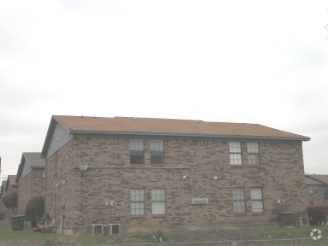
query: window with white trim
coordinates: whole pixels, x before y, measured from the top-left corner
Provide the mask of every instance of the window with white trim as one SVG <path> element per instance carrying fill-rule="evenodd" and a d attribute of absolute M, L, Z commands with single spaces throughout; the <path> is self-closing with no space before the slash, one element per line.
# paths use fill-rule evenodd
<path fill-rule="evenodd" d="M 42 170 L 41 175 L 41 187 L 45 187 L 46 181 L 46 171 L 44 170 Z"/>
<path fill-rule="evenodd" d="M 161 139 L 150 139 L 150 150 L 151 164 L 163 164 L 164 162 L 164 151 L 163 140 Z"/>
<path fill-rule="evenodd" d="M 130 164 L 144 164 L 144 143 L 143 139 L 130 139 Z"/>
<path fill-rule="evenodd" d="M 262 188 L 252 188 L 250 189 L 251 197 L 251 202 L 252 212 L 263 212 L 263 199 Z"/>
<path fill-rule="evenodd" d="M 145 213 L 145 194 L 144 189 L 131 189 L 130 193 L 131 209 L 131 215 L 144 215 Z"/>
<path fill-rule="evenodd" d="M 161 215 L 166 214 L 166 198 L 165 189 L 153 189 L 151 190 L 152 208 L 152 214 L 157 215 Z"/>
<path fill-rule="evenodd" d="M 233 204 L 233 208 L 234 212 L 245 212 L 245 192 L 244 188 L 233 188 L 232 191 Z"/>
<path fill-rule="evenodd" d="M 259 165 L 259 146 L 257 142 L 248 142 L 246 143 L 247 149 L 247 164 L 252 165 Z"/>
<path fill-rule="evenodd" d="M 229 142 L 229 146 L 230 162 L 231 165 L 242 165 L 242 160 L 241 147 L 241 143 L 239 142 Z"/>
<path fill-rule="evenodd" d="M 307 186 L 309 187 L 309 193 L 318 193 L 318 186 L 316 185 L 311 185 Z"/>
<path fill-rule="evenodd" d="M 319 203 L 319 201 L 314 199 L 312 200 L 311 201 L 311 205 L 318 205 Z"/>

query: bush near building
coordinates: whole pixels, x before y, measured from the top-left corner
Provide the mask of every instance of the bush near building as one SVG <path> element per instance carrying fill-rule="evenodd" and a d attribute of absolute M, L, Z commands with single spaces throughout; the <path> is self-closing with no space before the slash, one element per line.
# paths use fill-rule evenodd
<path fill-rule="evenodd" d="M 7 195 L 2 198 L 2 200 L 4 204 L 8 209 L 15 208 L 17 207 L 18 200 L 18 196 L 17 192 L 12 192 L 12 193 Z"/>
<path fill-rule="evenodd" d="M 44 197 L 39 195 L 33 197 L 27 202 L 25 210 L 25 220 L 31 222 L 32 227 L 36 227 L 38 222 L 39 222 L 42 217 L 44 213 Z"/>
<path fill-rule="evenodd" d="M 328 205 L 308 205 L 307 208 L 308 213 L 310 220 L 310 224 L 313 225 L 321 225 L 325 223 L 327 223 L 328 209 Z"/>

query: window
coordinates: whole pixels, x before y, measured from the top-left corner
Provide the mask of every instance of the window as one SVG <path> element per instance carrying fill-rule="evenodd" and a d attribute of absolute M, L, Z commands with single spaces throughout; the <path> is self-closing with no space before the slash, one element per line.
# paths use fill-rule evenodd
<path fill-rule="evenodd" d="M 314 185 L 310 185 L 309 188 L 309 193 L 318 193 L 318 186 Z"/>
<path fill-rule="evenodd" d="M 247 164 L 252 165 L 259 165 L 259 147 L 257 142 L 248 142 L 246 143 L 247 149 Z"/>
<path fill-rule="evenodd" d="M 319 201 L 317 200 L 311 200 L 311 205 L 318 205 L 319 203 Z"/>
<path fill-rule="evenodd" d="M 145 203 L 144 194 L 144 189 L 131 189 L 131 198 L 130 196 L 131 202 L 131 215 L 144 215 L 145 211 L 144 207 Z"/>
<path fill-rule="evenodd" d="M 234 212 L 245 212 L 245 195 L 244 188 L 234 188 L 232 189 L 233 203 L 233 208 Z"/>
<path fill-rule="evenodd" d="M 161 139 L 150 139 L 150 148 L 151 164 L 163 164 L 164 162 L 164 155 L 163 140 Z"/>
<path fill-rule="evenodd" d="M 251 193 L 251 202 L 252 212 L 263 212 L 263 203 L 262 188 L 252 188 L 250 189 Z"/>
<path fill-rule="evenodd" d="M 241 143 L 239 142 L 229 142 L 229 146 L 230 160 L 230 164 L 233 165 L 242 165 L 241 150 Z"/>
<path fill-rule="evenodd" d="M 143 164 L 144 162 L 144 146 L 143 139 L 130 139 L 130 164 Z"/>
<path fill-rule="evenodd" d="M 41 187 L 45 187 L 46 179 L 46 174 L 45 170 L 42 170 L 41 175 Z"/>
<path fill-rule="evenodd" d="M 165 189 L 153 189 L 151 190 L 152 208 L 152 214 L 157 215 L 166 213 L 166 206 Z"/>

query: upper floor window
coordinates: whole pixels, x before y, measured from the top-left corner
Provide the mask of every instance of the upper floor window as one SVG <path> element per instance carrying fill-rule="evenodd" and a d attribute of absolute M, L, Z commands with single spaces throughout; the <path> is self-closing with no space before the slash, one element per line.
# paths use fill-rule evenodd
<path fill-rule="evenodd" d="M 164 153 L 163 140 L 161 139 L 150 139 L 150 150 L 151 164 L 163 164 L 164 162 Z"/>
<path fill-rule="evenodd" d="M 130 139 L 130 164 L 143 164 L 144 162 L 144 144 L 143 139 Z"/>
<path fill-rule="evenodd" d="M 145 211 L 145 196 L 144 189 L 131 189 L 130 198 L 131 204 L 131 215 L 144 215 Z"/>
<path fill-rule="evenodd" d="M 259 163 L 259 147 L 257 142 L 248 142 L 246 143 L 247 149 L 247 164 L 252 165 L 258 165 Z"/>
<path fill-rule="evenodd" d="M 318 193 L 318 186 L 314 185 L 310 185 L 309 188 L 309 193 Z"/>
<path fill-rule="evenodd" d="M 230 164 L 233 165 L 242 165 L 241 145 L 241 143 L 239 142 L 229 142 L 229 146 L 230 160 Z"/>
<path fill-rule="evenodd" d="M 251 202 L 252 212 L 263 212 L 263 199 L 262 188 L 252 188 L 250 189 L 251 193 Z"/>
<path fill-rule="evenodd" d="M 245 212 L 245 193 L 244 188 L 233 188 L 232 190 L 233 204 L 233 208 L 234 212 Z"/>
<path fill-rule="evenodd" d="M 166 212 L 166 202 L 165 193 L 165 189 L 153 189 L 151 190 L 152 208 L 152 214 L 156 215 L 165 214 Z"/>

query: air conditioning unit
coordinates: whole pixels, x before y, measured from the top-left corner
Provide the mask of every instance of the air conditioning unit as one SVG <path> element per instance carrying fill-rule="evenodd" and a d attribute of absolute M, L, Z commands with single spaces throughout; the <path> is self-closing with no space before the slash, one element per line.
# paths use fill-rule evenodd
<path fill-rule="evenodd" d="M 120 233 L 120 224 L 108 224 L 107 226 L 109 236 L 110 235 L 119 235 Z"/>
<path fill-rule="evenodd" d="M 104 229 L 103 224 L 91 224 L 91 233 L 93 236 L 97 236 L 104 235 Z"/>
<path fill-rule="evenodd" d="M 209 203 L 208 198 L 192 198 L 191 204 L 192 203 L 194 205 L 204 205 Z"/>

